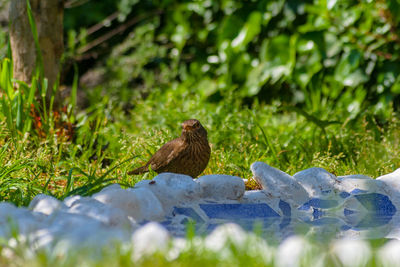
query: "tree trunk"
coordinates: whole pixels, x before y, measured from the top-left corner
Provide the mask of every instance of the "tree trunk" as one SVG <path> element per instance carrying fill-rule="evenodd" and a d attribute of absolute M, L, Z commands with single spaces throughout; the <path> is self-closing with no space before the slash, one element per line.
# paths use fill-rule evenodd
<path fill-rule="evenodd" d="M 53 90 L 53 86 L 57 81 L 60 70 L 60 61 L 63 51 L 63 0 L 30 0 L 30 3 L 34 17 L 38 33 L 38 37 L 43 60 L 44 77 L 48 79 L 47 101 L 49 101 Z M 11 22 L 10 33 L 10 37 L 14 68 L 14 78 L 21 80 L 29 84 L 36 66 L 37 58 L 34 41 L 28 18 L 26 0 L 12 0 L 9 12 L 9 18 Z M 58 89 L 55 96 L 55 106 L 60 105 L 60 95 Z"/>

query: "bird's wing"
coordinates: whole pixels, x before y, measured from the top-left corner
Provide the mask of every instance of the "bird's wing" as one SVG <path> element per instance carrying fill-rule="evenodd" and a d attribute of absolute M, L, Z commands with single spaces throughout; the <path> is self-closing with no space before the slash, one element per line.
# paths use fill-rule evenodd
<path fill-rule="evenodd" d="M 182 152 L 186 149 L 186 145 L 181 139 L 177 138 L 164 144 L 151 158 L 149 161 L 151 168 L 156 171 L 159 170 L 166 168 L 173 161 L 178 157 L 180 156 Z"/>

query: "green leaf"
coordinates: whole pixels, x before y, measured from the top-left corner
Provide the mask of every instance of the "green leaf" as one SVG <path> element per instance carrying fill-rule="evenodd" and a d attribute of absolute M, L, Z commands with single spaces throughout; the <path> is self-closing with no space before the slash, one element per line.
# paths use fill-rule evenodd
<path fill-rule="evenodd" d="M 391 88 L 391 92 L 395 94 L 400 94 L 400 76 L 397 77 L 395 82 Z"/>
<path fill-rule="evenodd" d="M 256 95 L 264 84 L 268 81 L 273 84 L 278 82 L 281 78 L 289 78 L 292 72 L 296 62 L 296 51 L 297 35 L 287 36 L 289 35 L 280 35 L 274 38 L 264 40 L 260 54 L 261 63 L 250 71 L 247 77 L 245 89 L 246 90 L 245 95 L 250 96 Z"/>
<path fill-rule="evenodd" d="M 138 0 L 120 0 L 122 1 L 118 1 L 118 9 L 119 11 L 118 20 L 121 22 L 125 21 L 127 16 L 128 16 L 131 11 L 133 6 L 137 4 L 140 1 Z"/>
<path fill-rule="evenodd" d="M 36 78 L 37 77 L 33 77 L 30 88 L 28 97 L 27 102 L 28 106 L 30 107 L 30 106 L 33 102 L 33 101 L 35 94 L 35 93 L 37 89 L 37 82 L 38 82 Z"/>
<path fill-rule="evenodd" d="M 213 80 L 207 77 L 207 78 L 202 79 L 198 85 L 198 89 L 200 94 L 204 97 L 207 97 L 213 94 L 217 91 L 218 87 L 216 82 Z"/>
<path fill-rule="evenodd" d="M 7 99 L 6 101 L 6 98 L 3 94 L 2 101 L 2 105 L 3 113 L 6 117 L 6 120 L 8 128 L 11 133 L 12 137 L 15 137 L 15 128 L 13 122 L 10 103 Z"/>
<path fill-rule="evenodd" d="M 337 67 L 336 67 L 334 76 L 336 81 L 340 83 L 344 86 L 356 87 L 359 85 L 368 81 L 368 76 L 364 72 L 359 66 L 361 62 L 362 57 L 361 53 L 357 50 L 354 49 L 349 52 L 343 55 Z"/>
<path fill-rule="evenodd" d="M 14 96 L 14 89 L 11 82 L 11 71 L 10 66 L 11 68 L 11 63 L 9 59 L 7 58 L 3 60 L 1 69 L 0 70 L 0 89 L 4 90 L 10 100 L 13 100 Z"/>
<path fill-rule="evenodd" d="M 72 87 L 71 92 L 71 98 L 70 100 L 72 113 L 71 111 L 71 115 L 72 114 L 71 118 L 71 122 L 74 123 L 75 121 L 74 113 L 75 111 L 77 100 L 77 93 L 79 78 L 79 73 L 77 64 L 74 64 L 74 75 Z"/>
<path fill-rule="evenodd" d="M 181 51 L 185 45 L 191 34 L 191 29 L 190 25 L 188 21 L 188 17 L 184 10 L 181 9 L 183 8 L 178 8 L 172 13 L 172 18 L 175 23 L 174 28 L 175 26 L 174 31 L 171 36 L 171 39 L 175 44 L 178 50 Z"/>
<path fill-rule="evenodd" d="M 337 0 L 327 0 L 327 6 L 328 10 L 332 10 L 335 6 L 337 2 Z"/>
<path fill-rule="evenodd" d="M 255 11 L 250 14 L 250 15 L 248 20 L 242 28 L 238 35 L 237 35 L 235 39 L 232 40 L 231 45 L 234 51 L 239 51 L 245 48 L 249 42 L 251 42 L 260 32 L 261 30 L 262 16 L 261 12 Z"/>
<path fill-rule="evenodd" d="M 301 87 L 305 88 L 308 84 L 314 75 L 322 69 L 322 61 L 321 63 L 322 58 L 318 49 L 318 47 L 314 41 L 307 39 L 303 39 L 298 42 L 297 50 L 298 52 L 295 69 L 293 75 L 295 80 Z"/>
<path fill-rule="evenodd" d="M 217 35 L 218 41 L 218 46 L 219 46 L 226 40 L 231 40 L 235 38 L 238 34 L 239 31 L 243 24 L 243 22 L 238 16 L 233 15 L 229 16 L 228 16 L 223 19 L 218 30 L 218 37 Z"/>
<path fill-rule="evenodd" d="M 17 106 L 16 123 L 16 128 L 20 131 L 22 131 L 23 125 L 23 104 L 22 95 L 19 93 L 17 97 Z"/>

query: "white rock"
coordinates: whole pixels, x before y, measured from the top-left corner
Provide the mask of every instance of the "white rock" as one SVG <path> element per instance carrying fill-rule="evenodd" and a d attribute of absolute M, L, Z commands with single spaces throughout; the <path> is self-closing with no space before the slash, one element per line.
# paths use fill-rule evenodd
<path fill-rule="evenodd" d="M 246 246 L 247 236 L 246 232 L 238 225 L 234 223 L 227 223 L 219 226 L 215 229 L 206 237 L 205 241 L 205 247 L 210 250 L 217 252 L 227 247 L 231 244 L 239 248 L 243 248 Z"/>
<path fill-rule="evenodd" d="M 5 220 L 7 216 L 12 216 L 16 211 L 17 213 L 18 209 L 14 204 L 6 202 L 0 202 L 0 212 L 2 216 L 0 216 L 0 222 Z"/>
<path fill-rule="evenodd" d="M 364 191 L 369 193 L 378 192 L 383 192 L 387 186 L 386 187 L 385 183 L 379 180 L 373 179 L 367 176 L 361 175 L 350 175 L 346 176 L 342 176 L 338 177 L 339 182 L 341 183 L 337 186 L 339 190 L 344 191 L 351 192 L 354 190 L 358 190 L 359 192 Z"/>
<path fill-rule="evenodd" d="M 118 184 L 110 184 L 112 185 L 108 185 L 108 186 L 103 188 L 100 192 L 105 192 L 109 190 L 112 190 L 121 189 L 121 186 Z"/>
<path fill-rule="evenodd" d="M 338 176 L 337 178 L 338 180 L 349 179 L 349 178 L 352 179 L 372 179 L 371 177 L 364 175 L 358 174 L 354 174 L 352 175 Z"/>
<path fill-rule="evenodd" d="M 272 197 L 267 191 L 263 190 L 251 190 L 249 191 L 245 191 L 245 192 L 242 198 L 240 199 L 240 203 L 247 204 L 265 203 L 268 205 L 282 216 L 283 215 L 279 207 L 280 198 Z"/>
<path fill-rule="evenodd" d="M 73 228 L 79 226 L 79 225 L 94 224 L 99 226 L 99 227 L 103 225 L 101 222 L 88 216 L 84 216 L 80 214 L 73 214 L 68 212 L 64 210 L 60 210 L 53 213 L 49 216 L 48 216 L 45 221 L 50 227 L 48 228 L 54 229 L 52 230 L 57 229 L 57 231 L 62 232 L 68 233 L 67 229 Z"/>
<path fill-rule="evenodd" d="M 127 189 L 130 190 L 136 190 L 140 188 L 151 190 L 151 191 L 159 200 L 162 204 L 164 211 L 168 214 L 172 211 L 172 207 L 180 205 L 186 205 L 191 202 L 195 200 L 199 199 L 201 190 L 199 184 L 193 181 L 191 177 L 186 175 L 170 173 L 161 173 L 152 180 L 144 180 L 137 183 L 133 189 Z"/>
<path fill-rule="evenodd" d="M 76 201 L 83 198 L 84 197 L 77 195 L 73 195 L 75 196 L 70 196 L 64 199 L 63 203 L 68 207 L 71 207 L 75 201 Z"/>
<path fill-rule="evenodd" d="M 64 254 L 71 250 L 76 251 L 82 249 L 89 249 L 86 251 L 101 249 L 108 246 L 113 247 L 113 241 L 127 241 L 129 236 L 126 231 L 123 231 L 117 228 L 113 228 L 107 227 L 98 220 L 78 214 L 73 214 L 62 211 L 57 211 L 53 213 L 46 219 L 47 227 L 38 230 L 31 235 L 31 239 L 38 248 L 48 248 L 51 252 L 57 245 L 59 250 L 62 250 Z"/>
<path fill-rule="evenodd" d="M 391 189 L 399 194 L 400 194 L 400 168 L 395 171 L 391 173 L 381 176 L 375 179 L 381 181 L 388 185 Z"/>
<path fill-rule="evenodd" d="M 268 195 L 267 191 L 261 190 L 250 190 L 245 192 L 243 196 L 240 201 L 242 203 L 269 203 L 271 200 L 272 199 L 270 195 Z"/>
<path fill-rule="evenodd" d="M 319 197 L 329 195 L 329 193 L 333 192 L 338 182 L 336 176 L 321 168 L 310 168 L 299 172 L 292 176 L 304 187 L 304 188 L 308 193 L 311 197 Z"/>
<path fill-rule="evenodd" d="M 205 199 L 224 200 L 228 199 L 229 200 L 238 200 L 244 195 L 245 191 L 245 186 L 244 182 L 240 177 L 227 175 L 206 175 L 195 180 L 200 185 L 201 189 L 201 197 Z"/>
<path fill-rule="evenodd" d="M 400 248 L 400 241 L 398 240 L 391 240 L 381 247 L 377 253 L 377 257 L 379 260 L 383 267 L 389 267 L 400 266 L 400 252 L 399 254 Z M 377 265 L 379 266 L 379 261 Z"/>
<path fill-rule="evenodd" d="M 273 196 L 280 198 L 285 201 L 294 204 L 300 205 L 306 202 L 310 198 L 307 192 L 298 181 L 288 174 L 270 166 L 262 162 L 256 162 L 251 165 L 251 169 L 253 173 L 254 178 L 260 183 L 263 189 Z"/>
<path fill-rule="evenodd" d="M 133 253 L 133 259 L 137 260 L 143 257 L 149 256 L 159 251 L 163 252 L 167 250 L 170 240 L 170 236 L 168 231 L 164 227 L 159 224 L 155 222 L 150 222 L 136 230 L 132 235 Z"/>
<path fill-rule="evenodd" d="M 127 216 L 121 209 L 114 207 L 110 205 L 107 205 L 93 198 L 85 197 L 86 198 L 81 198 L 75 201 L 67 211 L 67 212 L 87 216 L 97 220 L 109 226 L 126 227 L 131 225 L 129 220 Z"/>
<path fill-rule="evenodd" d="M 371 251 L 370 246 L 366 242 L 361 240 L 342 239 L 333 242 L 332 248 L 332 252 L 340 261 L 343 266 L 366 266 L 371 257 Z"/>
<path fill-rule="evenodd" d="M 311 251 L 311 246 L 303 237 L 297 236 L 292 236 L 283 241 L 278 248 L 278 251 L 276 255 L 276 266 L 283 267 L 293 267 L 302 266 L 302 258 L 306 255 Z"/>
<path fill-rule="evenodd" d="M 159 200 L 155 196 L 152 191 L 146 188 L 135 188 L 131 190 L 117 189 L 111 189 L 100 192 L 92 196 L 93 198 L 105 204 L 110 205 L 113 207 L 118 208 L 125 212 L 125 214 L 133 219 L 137 222 L 141 222 L 145 220 L 154 220 L 159 221 L 164 219 L 165 213 Z"/>
<path fill-rule="evenodd" d="M 36 212 L 39 212 L 48 215 L 52 213 L 57 210 L 61 209 L 66 208 L 66 205 L 62 202 L 55 198 L 51 196 L 43 194 L 39 194 L 34 197 L 30 203 L 28 208 Z"/>
<path fill-rule="evenodd" d="M 2 202 L 0 204 L 0 236 L 7 237 L 15 230 L 20 234 L 26 235 L 32 231 L 42 227 L 42 223 L 46 216 L 40 213 L 37 214 L 25 208 L 21 207 L 19 208 L 10 203 Z"/>

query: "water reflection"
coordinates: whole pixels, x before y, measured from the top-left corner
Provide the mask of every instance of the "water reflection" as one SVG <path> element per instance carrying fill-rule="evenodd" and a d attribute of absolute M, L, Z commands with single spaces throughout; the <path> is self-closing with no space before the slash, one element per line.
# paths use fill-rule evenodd
<path fill-rule="evenodd" d="M 343 237 L 376 239 L 377 238 L 395 238 L 400 239 L 400 215 L 396 214 L 396 208 L 387 196 L 381 194 L 357 192 L 358 194 L 341 196 L 343 201 L 313 198 L 296 209 L 281 199 L 275 209 L 265 203 L 243 204 L 238 203 L 234 204 L 205 203 L 192 207 L 175 207 L 172 217 L 162 223 L 175 236 L 184 236 L 187 230 L 187 224 L 194 228 L 197 235 L 207 235 L 220 225 L 226 223 L 235 223 L 241 226 L 244 230 L 257 232 L 270 240 L 279 242 L 287 237 L 296 234 L 311 236 L 317 240 L 324 240 Z"/>

